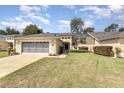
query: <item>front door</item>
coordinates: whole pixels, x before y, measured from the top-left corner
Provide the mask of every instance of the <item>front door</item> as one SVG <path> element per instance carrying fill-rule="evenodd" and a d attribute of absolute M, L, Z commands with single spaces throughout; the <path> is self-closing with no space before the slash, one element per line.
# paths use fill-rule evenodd
<path fill-rule="evenodd" d="M 67 50 L 71 49 L 70 48 L 70 47 L 69 43 L 65 43 L 64 45 L 64 49 Z"/>

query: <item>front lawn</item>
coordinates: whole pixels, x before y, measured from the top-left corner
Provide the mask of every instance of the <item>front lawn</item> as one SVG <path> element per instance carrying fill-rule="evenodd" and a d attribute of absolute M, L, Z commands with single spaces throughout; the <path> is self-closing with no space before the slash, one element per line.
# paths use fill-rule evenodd
<path fill-rule="evenodd" d="M 0 51 L 0 58 L 8 56 L 8 53 L 5 51 Z"/>
<path fill-rule="evenodd" d="M 31 64 L 19 70 L 4 77 L 0 79 L 0 87 L 44 87 L 83 87 L 94 87 L 124 87 L 124 59 L 118 59 L 120 58 L 115 59 L 110 57 L 106 57 L 90 53 L 69 53 L 69 54 L 66 58 L 62 59 L 56 58 L 45 58 Z"/>

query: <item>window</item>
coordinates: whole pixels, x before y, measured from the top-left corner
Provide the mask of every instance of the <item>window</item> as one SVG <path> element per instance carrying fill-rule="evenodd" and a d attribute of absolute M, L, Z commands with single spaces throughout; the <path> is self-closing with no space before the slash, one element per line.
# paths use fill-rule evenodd
<path fill-rule="evenodd" d="M 67 38 L 70 39 L 70 37 Z"/>
<path fill-rule="evenodd" d="M 13 38 L 12 37 L 8 37 L 7 40 L 13 40 Z"/>
<path fill-rule="evenodd" d="M 64 38 L 67 39 L 67 37 Z"/>
<path fill-rule="evenodd" d="M 64 37 L 61 38 L 64 39 Z"/>

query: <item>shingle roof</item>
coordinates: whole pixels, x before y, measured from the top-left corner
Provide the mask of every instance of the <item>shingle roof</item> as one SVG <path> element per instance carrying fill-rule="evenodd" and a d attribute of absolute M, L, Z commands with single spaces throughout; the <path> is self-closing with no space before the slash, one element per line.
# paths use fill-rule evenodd
<path fill-rule="evenodd" d="M 124 32 L 92 32 L 88 33 L 88 34 L 93 37 L 99 41 L 110 39 L 121 37 L 124 37 Z"/>
<path fill-rule="evenodd" d="M 20 38 L 24 38 L 35 37 L 54 37 L 67 36 L 71 36 L 80 37 L 78 36 L 82 37 L 86 37 L 86 35 L 80 33 L 76 34 L 78 33 L 42 33 L 40 34 L 36 34 L 23 36 Z"/>
<path fill-rule="evenodd" d="M 5 41 L 7 37 L 19 37 L 23 35 L 17 34 L 14 35 L 0 35 L 0 41 Z"/>
<path fill-rule="evenodd" d="M 0 35 L 0 41 L 2 41 L 6 40 L 6 36 L 4 35 Z"/>

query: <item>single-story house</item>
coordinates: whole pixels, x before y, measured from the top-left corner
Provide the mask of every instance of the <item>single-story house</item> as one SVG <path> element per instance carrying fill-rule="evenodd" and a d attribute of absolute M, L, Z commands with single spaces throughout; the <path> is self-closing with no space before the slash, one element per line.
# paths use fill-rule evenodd
<path fill-rule="evenodd" d="M 38 34 L 30 35 L 19 37 L 16 38 L 16 51 L 22 54 L 23 53 L 36 53 L 45 54 L 49 55 L 47 54 L 56 55 L 62 53 L 63 48 L 64 50 L 73 49 L 71 48 L 75 45 L 77 45 L 77 41 L 80 37 L 80 39 L 86 38 L 85 35 L 81 34 L 71 33 L 41 33 L 43 34 Z M 80 42 L 82 42 L 81 40 Z"/>
<path fill-rule="evenodd" d="M 109 45 L 115 47 L 113 48 L 117 47 L 121 48 L 123 53 L 124 53 L 124 32 L 91 32 L 86 34 L 82 33 L 45 33 L 29 35 L 24 36 L 22 35 L 14 35 L 4 36 L 0 36 L 1 38 L 4 37 L 4 39 L 2 40 L 2 44 L 0 44 L 0 48 L 2 49 L 6 49 L 7 48 L 6 46 L 7 42 L 11 42 L 13 44 L 13 48 L 15 48 L 17 53 L 24 54 L 31 54 L 33 53 L 38 54 L 42 54 L 49 55 L 49 54 L 53 55 L 57 55 L 63 52 L 63 50 L 76 49 L 80 49 L 80 47 L 84 46 L 88 47 L 89 51 L 93 51 L 93 47 L 96 46 L 102 46 Z M 3 44 L 5 43 L 6 41 L 6 44 Z"/>

